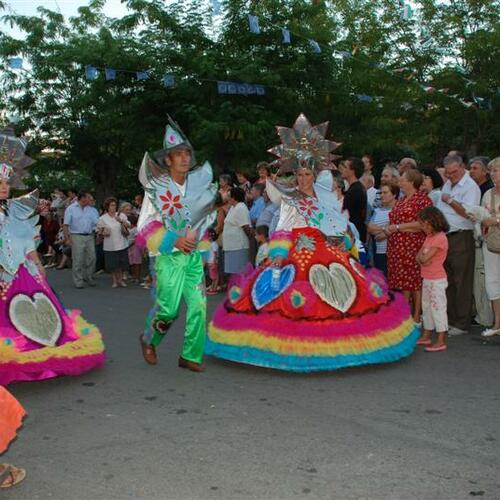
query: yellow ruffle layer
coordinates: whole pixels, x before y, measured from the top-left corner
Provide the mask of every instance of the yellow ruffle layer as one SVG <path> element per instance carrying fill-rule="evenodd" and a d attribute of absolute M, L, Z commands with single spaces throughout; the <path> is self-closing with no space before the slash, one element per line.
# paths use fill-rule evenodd
<path fill-rule="evenodd" d="M 212 322 L 209 327 L 209 337 L 213 342 L 243 347 L 249 347 L 273 352 L 282 355 L 326 356 L 349 355 L 360 355 L 396 345 L 402 342 L 412 331 L 415 325 L 411 317 L 394 329 L 376 334 L 371 336 L 355 335 L 338 339 L 333 338 L 329 341 L 315 339 L 311 340 L 301 340 L 291 337 L 276 337 L 262 334 L 254 330 L 225 330 L 217 328 Z"/>
<path fill-rule="evenodd" d="M 20 363 L 36 363 L 43 362 L 50 358 L 73 358 L 82 356 L 99 354 L 104 351 L 104 346 L 101 335 L 97 327 L 84 320 L 80 315 L 75 318 L 76 333 L 81 337 L 74 341 L 68 342 L 62 346 L 46 347 L 29 351 L 21 352 L 17 351 L 13 345 L 7 345 L 4 343 L 0 343 L 0 362 L 5 363 L 13 362 Z"/>

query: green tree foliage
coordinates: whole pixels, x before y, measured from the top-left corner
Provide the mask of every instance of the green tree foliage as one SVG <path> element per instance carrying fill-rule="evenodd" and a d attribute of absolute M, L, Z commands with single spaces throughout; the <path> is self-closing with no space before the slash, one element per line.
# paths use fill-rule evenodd
<path fill-rule="evenodd" d="M 181 124 L 197 149 L 198 159 L 209 159 L 220 170 L 252 169 L 257 161 L 269 158 L 265 151 L 277 142 L 275 124 L 290 125 L 301 110 L 314 122 L 330 120 L 332 137 L 343 144 L 341 155 L 371 153 L 380 161 L 412 153 L 422 162 L 437 161 L 449 147 L 462 148 L 471 153 L 497 155 L 500 130 L 498 115 L 499 50 L 500 44 L 500 5 L 488 0 L 456 0 L 442 5 L 435 0 L 419 0 L 417 17 L 403 21 L 399 3 L 392 0 L 313 0 L 224 0 L 222 17 L 214 24 L 209 1 L 179 1 L 168 5 L 162 0 L 124 0 L 130 13 L 119 20 L 102 15 L 104 0 L 91 0 L 74 18 L 64 19 L 60 14 L 41 7 L 35 17 L 20 16 L 7 10 L 3 1 L 4 21 L 20 28 L 26 36 L 18 40 L 0 32 L 0 114 L 18 113 L 21 127 L 35 137 L 30 154 L 38 158 L 34 180 L 53 179 L 48 184 L 62 180 L 54 171 L 76 171 L 95 185 L 100 198 L 111 193 L 126 197 L 138 190 L 137 169 L 145 150 L 159 149 L 167 112 Z M 216 80 L 265 84 L 266 96 L 218 95 Z M 116 80 L 105 80 L 103 70 L 95 81 L 85 80 L 85 65 L 119 69 Z M 20 55 L 26 62 L 26 71 L 9 70 L 6 59 Z M 259 17 L 261 35 L 249 32 L 247 16 L 250 12 Z M 166 72 L 176 76 L 175 88 L 164 88 L 161 79 Z M 292 31 L 292 44 L 282 44 L 281 26 Z M 313 52 L 308 39 L 315 39 L 322 47 L 320 55 Z M 137 81 L 134 71 L 149 71 L 149 80 Z M 373 96 L 372 102 L 359 102 L 358 94 Z"/>

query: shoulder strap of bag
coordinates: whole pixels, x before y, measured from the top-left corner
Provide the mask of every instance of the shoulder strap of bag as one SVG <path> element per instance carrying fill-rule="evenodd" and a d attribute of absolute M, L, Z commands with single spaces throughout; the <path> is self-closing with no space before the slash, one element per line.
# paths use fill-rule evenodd
<path fill-rule="evenodd" d="M 492 188 L 490 194 L 490 201 L 491 205 L 490 208 L 490 212 L 494 217 L 496 214 L 495 195 L 495 188 Z"/>

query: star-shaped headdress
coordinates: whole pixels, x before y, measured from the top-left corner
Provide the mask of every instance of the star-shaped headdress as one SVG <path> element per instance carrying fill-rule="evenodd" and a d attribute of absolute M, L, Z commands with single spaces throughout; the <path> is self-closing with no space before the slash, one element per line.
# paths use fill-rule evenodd
<path fill-rule="evenodd" d="M 16 137 L 14 131 L 14 126 L 11 124 L 0 130 L 0 177 L 8 180 L 10 185 L 15 188 L 22 189 L 26 187 L 22 181 L 26 173 L 25 168 L 34 163 L 34 160 L 24 154 L 28 143 L 28 139 Z"/>
<path fill-rule="evenodd" d="M 324 169 L 328 169 L 331 162 L 335 157 L 331 153 L 342 144 L 325 139 L 329 121 L 313 126 L 304 114 L 300 114 L 296 120 L 292 128 L 277 126 L 277 131 L 282 143 L 267 151 L 279 157 L 277 161 L 280 166 L 280 173 L 294 172 L 300 168 L 306 168 L 318 172 Z"/>

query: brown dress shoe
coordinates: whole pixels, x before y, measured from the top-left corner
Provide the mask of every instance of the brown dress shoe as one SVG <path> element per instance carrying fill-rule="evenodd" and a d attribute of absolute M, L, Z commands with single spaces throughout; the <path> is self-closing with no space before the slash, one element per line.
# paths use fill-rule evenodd
<path fill-rule="evenodd" d="M 200 363 L 196 363 L 192 361 L 187 360 L 181 357 L 179 357 L 178 364 L 179 367 L 188 369 L 194 372 L 202 372 L 206 371 L 204 365 Z"/>
<path fill-rule="evenodd" d="M 142 352 L 144 359 L 148 364 L 152 365 L 156 365 L 157 363 L 157 357 L 155 349 L 155 347 L 151 345 L 146 344 L 143 339 L 143 335 L 141 334 L 139 338 L 141 344 Z"/>

